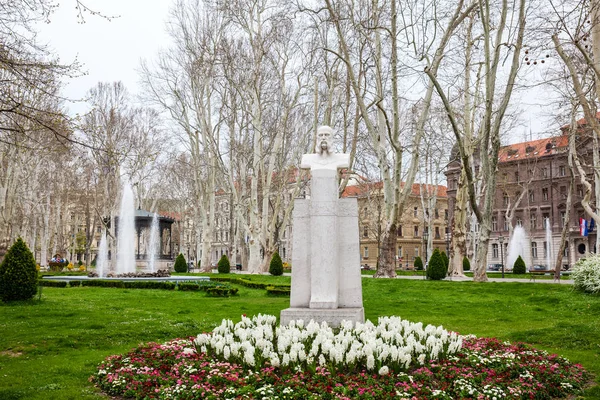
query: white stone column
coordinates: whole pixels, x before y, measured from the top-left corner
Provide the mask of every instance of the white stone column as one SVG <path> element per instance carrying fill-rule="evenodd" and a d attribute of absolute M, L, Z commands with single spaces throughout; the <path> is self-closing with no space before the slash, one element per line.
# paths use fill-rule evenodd
<path fill-rule="evenodd" d="M 334 309 L 338 307 L 338 277 L 337 231 L 337 216 L 338 194 L 337 171 L 332 169 L 312 169 L 311 174 L 310 225 L 311 296 L 309 307 L 317 309 Z"/>
<path fill-rule="evenodd" d="M 310 201 L 306 199 L 295 199 L 292 217 L 293 241 L 292 264 L 292 281 L 290 297 L 290 307 L 295 308 L 309 307 L 311 292 L 310 286 L 311 278 L 310 251 Z"/>

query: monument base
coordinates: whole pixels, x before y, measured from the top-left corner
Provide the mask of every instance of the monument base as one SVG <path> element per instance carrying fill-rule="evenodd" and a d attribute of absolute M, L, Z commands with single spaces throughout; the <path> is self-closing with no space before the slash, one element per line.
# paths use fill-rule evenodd
<path fill-rule="evenodd" d="M 345 320 L 348 321 L 364 323 L 364 308 L 348 308 L 326 309 L 296 308 L 290 308 L 282 310 L 280 316 L 280 325 L 288 325 L 291 320 L 303 320 L 305 324 L 312 320 L 318 323 L 327 322 L 330 327 L 336 328 L 341 326 L 341 322 Z"/>

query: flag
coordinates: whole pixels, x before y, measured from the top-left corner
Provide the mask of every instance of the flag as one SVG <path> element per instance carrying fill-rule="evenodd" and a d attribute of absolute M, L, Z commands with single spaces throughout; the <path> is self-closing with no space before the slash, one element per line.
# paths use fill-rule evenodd
<path fill-rule="evenodd" d="M 588 236 L 587 221 L 586 219 L 582 218 L 580 218 L 580 232 L 581 236 Z"/>
<path fill-rule="evenodd" d="M 588 233 L 591 232 L 593 232 L 595 227 L 595 221 L 592 217 L 590 220 L 590 222 L 588 226 Z"/>

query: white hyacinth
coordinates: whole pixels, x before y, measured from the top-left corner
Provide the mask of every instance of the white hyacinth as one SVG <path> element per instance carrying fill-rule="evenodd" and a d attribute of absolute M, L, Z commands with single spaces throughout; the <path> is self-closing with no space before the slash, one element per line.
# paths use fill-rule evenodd
<path fill-rule="evenodd" d="M 341 370 L 348 367 L 373 371 L 376 365 L 386 365 L 378 370 L 381 375 L 405 370 L 414 365 L 423 365 L 428 360 L 435 360 L 455 354 L 462 348 L 462 337 L 454 332 L 449 332 L 440 327 L 411 322 L 395 317 L 380 317 L 376 326 L 370 321 L 355 324 L 349 321 L 342 321 L 340 329 L 335 331 L 325 323 L 320 324 L 313 321 L 293 321 L 286 326 L 276 326 L 277 318 L 269 315 L 259 315 L 252 318 L 242 317 L 241 321 L 236 324 L 229 320 L 225 320 L 209 334 L 199 334 L 195 340 L 196 350 L 203 352 L 210 351 L 231 362 L 236 362 L 259 368 L 264 367 L 266 362 L 275 368 L 282 367 L 295 369 L 328 365 Z"/>

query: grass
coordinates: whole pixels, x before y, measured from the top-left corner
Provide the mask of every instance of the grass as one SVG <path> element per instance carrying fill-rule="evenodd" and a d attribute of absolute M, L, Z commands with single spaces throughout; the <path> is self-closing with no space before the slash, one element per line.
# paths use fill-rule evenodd
<path fill-rule="evenodd" d="M 267 297 L 265 290 L 255 290 L 239 286 L 239 296 L 228 298 L 210 298 L 201 293 L 172 291 L 83 287 L 79 288 L 43 288 L 42 301 L 0 304 L 0 399 L 93 399 L 101 397 L 88 381 L 97 364 L 108 355 L 126 352 L 141 343 L 151 341 L 165 341 L 172 338 L 194 336 L 201 332 L 210 330 L 224 318 L 239 320 L 241 314 L 253 315 L 260 313 L 279 315 L 279 311 L 289 305 L 289 298 Z M 513 341 L 525 341 L 539 348 L 560 354 L 582 365 L 600 377 L 600 297 L 573 292 L 568 285 L 538 285 L 526 283 L 486 283 L 409 280 L 385 280 L 363 279 L 363 289 L 366 318 L 374 320 L 383 315 L 398 315 L 405 319 L 438 325 L 465 334 L 470 333 Z M 256 276 L 245 275 L 244 278 L 267 283 L 288 284 L 290 277 Z M 585 398 L 600 398 L 600 388 L 589 389 Z"/>

